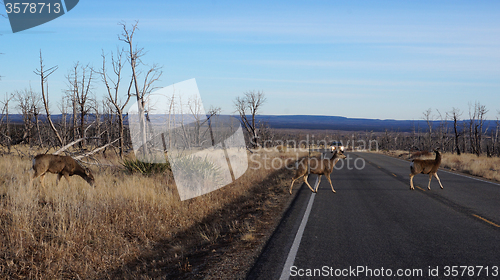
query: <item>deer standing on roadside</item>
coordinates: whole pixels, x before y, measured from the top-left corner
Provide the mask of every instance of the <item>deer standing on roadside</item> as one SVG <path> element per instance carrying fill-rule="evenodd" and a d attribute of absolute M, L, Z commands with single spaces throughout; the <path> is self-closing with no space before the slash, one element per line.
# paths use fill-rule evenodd
<path fill-rule="evenodd" d="M 333 187 L 330 177 L 330 175 L 335 165 L 340 159 L 347 158 L 340 149 L 334 149 L 333 156 L 329 159 L 321 159 L 313 158 L 303 159 L 298 165 L 296 170 L 295 175 L 292 180 L 291 186 L 289 191 L 291 195 L 294 182 L 299 178 L 304 177 L 304 181 L 310 189 L 311 191 L 316 193 L 320 183 L 322 175 L 325 175 L 331 186 L 333 192 L 336 192 Z M 316 174 L 319 176 L 317 185 L 315 190 L 311 187 L 307 180 L 308 178 L 308 165 L 311 174 Z"/>
<path fill-rule="evenodd" d="M 85 181 L 93 187 L 95 187 L 94 182 L 95 184 L 94 178 L 90 170 L 90 169 L 81 166 L 76 160 L 69 156 L 65 156 L 49 154 L 40 154 L 35 156 L 33 160 L 33 167 L 34 173 L 32 179 L 32 181 L 38 177 L 40 177 L 42 187 L 44 187 L 44 177 L 47 172 L 57 174 L 57 185 L 63 175 L 66 179 L 69 187 L 69 176 L 77 175 L 84 179 Z"/>
<path fill-rule="evenodd" d="M 429 159 L 425 160 L 417 159 L 413 160 L 410 166 L 411 173 L 410 175 L 410 189 L 413 190 L 414 188 L 413 181 L 413 177 L 417 174 L 429 174 L 428 190 L 432 189 L 430 187 L 432 176 L 436 177 L 440 185 L 441 189 L 444 189 L 437 174 L 437 171 L 440 165 L 441 161 L 441 155 L 436 148 L 434 151 L 436 155 L 435 159 Z"/>

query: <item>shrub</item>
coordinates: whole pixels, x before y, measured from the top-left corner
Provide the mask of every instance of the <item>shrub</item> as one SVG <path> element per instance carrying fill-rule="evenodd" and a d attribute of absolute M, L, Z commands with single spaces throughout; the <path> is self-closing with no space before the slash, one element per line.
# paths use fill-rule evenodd
<path fill-rule="evenodd" d="M 220 184 L 222 179 L 221 170 L 216 164 L 206 157 L 205 158 L 199 157 L 189 156 L 177 158 L 173 163 L 173 167 L 176 172 L 176 176 L 180 176 L 183 178 L 180 180 L 189 180 L 198 181 L 211 184 L 216 185 Z"/>
<path fill-rule="evenodd" d="M 150 163 L 141 161 L 136 159 L 134 160 L 130 160 L 126 159 L 121 163 L 125 168 L 127 170 L 132 173 L 140 173 L 146 175 L 152 174 L 163 173 L 168 170 L 172 170 L 168 161 L 165 163 Z"/>

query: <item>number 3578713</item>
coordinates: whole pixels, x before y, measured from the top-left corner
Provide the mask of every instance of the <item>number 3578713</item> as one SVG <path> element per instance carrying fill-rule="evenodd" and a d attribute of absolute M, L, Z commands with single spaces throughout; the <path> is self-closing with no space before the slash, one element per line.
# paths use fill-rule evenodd
<path fill-rule="evenodd" d="M 5 5 L 7 14 L 8 13 L 33 13 L 31 14 L 38 13 L 56 13 L 56 14 L 61 12 L 61 4 L 59 3 L 53 3 L 52 7 L 50 3 L 6 3 Z"/>

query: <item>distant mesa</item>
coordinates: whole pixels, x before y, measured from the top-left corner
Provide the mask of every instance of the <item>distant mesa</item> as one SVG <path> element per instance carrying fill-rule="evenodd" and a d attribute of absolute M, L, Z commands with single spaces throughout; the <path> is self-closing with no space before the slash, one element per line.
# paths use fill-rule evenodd
<path fill-rule="evenodd" d="M 271 128 L 294 129 L 334 130 L 351 131 L 368 131 L 379 132 L 390 131 L 411 132 L 419 129 L 423 131 L 427 130 L 427 123 L 423 120 L 390 120 L 353 118 L 349 118 L 338 116 L 297 115 L 257 115 L 256 120 L 262 122 L 266 122 Z M 23 124 L 23 119 L 21 114 L 9 114 L 9 120 L 11 124 Z M 491 131 L 496 128 L 496 121 L 486 121 L 484 125 L 489 126 L 488 130 Z M 62 115 L 50 115 L 55 122 L 62 120 Z M 442 121 L 434 121 L 433 125 L 437 127 Z M 452 128 L 453 122 L 448 120 L 448 125 Z M 469 120 L 461 120 L 460 126 Z M 41 115 L 40 120 L 45 122 L 45 117 Z M 66 116 L 68 122 L 71 116 Z M 90 115 L 89 118 L 95 118 L 95 116 Z"/>

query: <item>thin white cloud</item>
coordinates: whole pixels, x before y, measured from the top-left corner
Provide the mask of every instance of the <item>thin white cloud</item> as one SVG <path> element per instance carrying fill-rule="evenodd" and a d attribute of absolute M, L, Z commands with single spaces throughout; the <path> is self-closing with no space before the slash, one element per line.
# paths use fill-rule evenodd
<path fill-rule="evenodd" d="M 353 70 L 358 69 L 362 71 L 372 70 L 379 71 L 404 71 L 417 72 L 421 71 L 442 72 L 471 72 L 475 71 L 488 72 L 492 75 L 500 74 L 500 68 L 498 64 L 500 58 L 497 54 L 492 57 L 486 56 L 489 60 L 478 60 L 466 59 L 462 56 L 456 60 L 430 59 L 421 60 L 409 57 L 405 60 L 397 61 L 385 61 L 382 59 L 379 61 L 336 61 L 314 60 L 239 60 L 234 62 L 246 65 L 257 65 L 276 68 L 288 67 L 299 68 L 308 68 L 347 69 Z"/>
<path fill-rule="evenodd" d="M 404 52 L 410 54 L 426 54 L 444 56 L 477 57 L 482 57 L 498 59 L 500 58 L 500 42 L 492 42 L 488 45 L 482 45 L 471 42 L 466 45 L 455 45 L 433 46 L 409 45 L 385 45 L 375 46 L 375 48 L 386 49 L 394 51 Z"/>
<path fill-rule="evenodd" d="M 387 80 L 365 79 L 309 79 L 305 80 L 297 79 L 275 79 L 259 78 L 237 77 L 200 77 L 200 78 L 212 80 L 224 80 L 247 81 L 264 82 L 286 84 L 303 84 L 326 85 L 349 86 L 354 88 L 359 87 L 438 87 L 466 86 L 471 87 L 496 87 L 500 86 L 500 81 L 496 82 L 476 82 L 454 81 L 432 81 L 424 80 L 426 81 L 414 80 Z"/>

